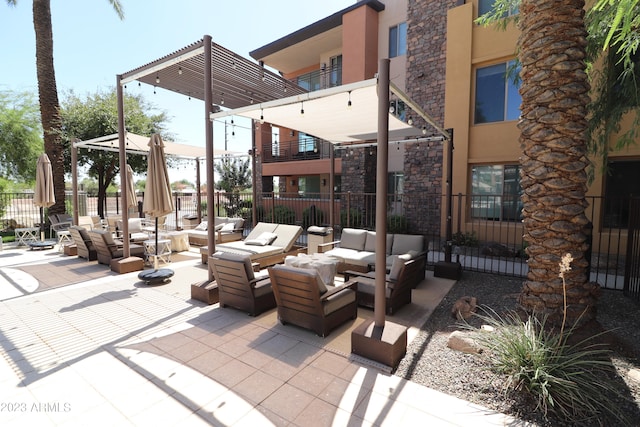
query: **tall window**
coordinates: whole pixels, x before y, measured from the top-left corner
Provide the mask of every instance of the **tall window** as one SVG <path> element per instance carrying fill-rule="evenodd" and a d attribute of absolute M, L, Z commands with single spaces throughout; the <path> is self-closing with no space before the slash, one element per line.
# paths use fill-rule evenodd
<path fill-rule="evenodd" d="M 492 10 L 494 6 L 495 0 L 478 0 L 478 16 L 484 15 Z M 518 7 L 515 7 L 510 9 L 508 13 L 506 13 L 503 17 L 514 15 L 519 13 Z"/>
<path fill-rule="evenodd" d="M 510 120 L 518 120 L 520 113 L 520 107 L 522 100 L 518 90 L 520 84 L 518 76 L 520 69 L 514 60 L 507 62 L 476 69 L 475 115 L 475 124 L 486 123 Z"/>
<path fill-rule="evenodd" d="M 316 138 L 303 132 L 298 132 L 298 153 L 311 152 L 317 152 L 318 149 L 316 144 L 317 144 Z"/>
<path fill-rule="evenodd" d="M 629 160 L 627 161 L 611 161 L 608 166 L 609 173 L 606 175 L 605 188 L 604 213 L 604 219 L 603 226 L 607 228 L 624 228 L 628 227 L 629 215 L 629 200 L 631 195 L 640 196 L 640 161 L 636 160 Z"/>
<path fill-rule="evenodd" d="M 306 198 L 316 198 L 320 192 L 320 176 L 304 176 L 298 178 L 298 193 L 301 197 Z"/>
<path fill-rule="evenodd" d="M 404 22 L 390 28 L 389 33 L 389 57 L 392 58 L 406 54 L 406 49 L 407 27 L 406 22 Z"/>
<path fill-rule="evenodd" d="M 342 55 L 338 55 L 330 58 L 330 63 L 329 86 L 333 87 L 342 85 Z"/>
<path fill-rule="evenodd" d="M 404 191 L 404 172 L 389 172 L 388 175 L 388 193 L 390 201 L 395 202 L 401 202 Z"/>
<path fill-rule="evenodd" d="M 517 221 L 521 219 L 522 205 L 520 199 L 521 189 L 519 179 L 519 165 L 483 165 L 472 167 L 471 200 L 471 213 L 473 218 L 490 220 Z"/>

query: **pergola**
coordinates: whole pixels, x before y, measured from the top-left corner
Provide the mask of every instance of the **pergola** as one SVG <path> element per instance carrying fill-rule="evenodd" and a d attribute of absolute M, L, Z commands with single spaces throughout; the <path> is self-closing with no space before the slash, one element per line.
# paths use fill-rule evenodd
<path fill-rule="evenodd" d="M 389 83 L 389 60 L 381 59 L 378 76 L 374 79 L 310 93 L 261 66 L 238 55 L 212 42 L 212 37 L 206 34 L 202 40 L 157 60 L 117 76 L 119 115 L 120 155 L 121 164 L 125 164 L 125 129 L 123 109 L 123 86 L 135 80 L 184 95 L 204 100 L 207 166 L 211 164 L 214 154 L 212 119 L 230 115 L 238 115 L 298 130 L 327 140 L 335 144 L 352 143 L 363 140 L 376 140 L 378 148 L 377 171 L 376 233 L 377 239 L 376 271 L 385 271 L 386 221 L 386 208 L 388 145 L 390 135 L 400 138 L 424 138 L 423 131 L 401 121 L 389 111 L 390 91 L 435 129 L 439 139 L 450 140 L 450 133 L 438 126 L 433 119 L 399 89 Z M 380 328 L 384 327 L 385 301 L 383 275 L 378 275 L 376 282 L 375 325 Z M 213 194 L 208 192 L 208 218 L 214 218 Z M 209 253 L 214 253 L 215 237 L 211 228 L 208 238 Z M 213 168 L 207 167 L 207 182 L 214 183 Z M 121 170 L 123 183 L 126 178 L 124 166 Z M 124 204 L 127 196 L 123 190 L 122 198 Z M 344 112 L 349 105 L 352 111 Z M 209 281 L 214 279 L 209 271 Z M 129 254 L 125 245 L 125 255 Z"/>
<path fill-rule="evenodd" d="M 77 140 L 72 143 L 72 170 L 73 204 L 74 208 L 73 215 L 75 223 L 78 223 L 78 194 L 77 149 L 82 148 L 90 150 L 93 149 L 104 151 L 120 152 L 119 137 L 118 133 L 81 141 Z M 205 147 L 177 143 L 170 141 L 164 141 L 165 153 L 168 156 L 181 159 L 194 160 L 196 167 L 196 187 L 200 189 L 200 159 L 206 159 L 206 153 Z M 139 135 L 131 132 L 125 132 L 125 152 L 129 154 L 147 155 L 149 151 L 148 143 L 151 137 Z M 214 159 L 242 156 L 247 156 L 239 152 L 220 150 L 214 150 Z M 198 191 L 197 196 L 198 207 L 200 204 L 200 194 Z"/>

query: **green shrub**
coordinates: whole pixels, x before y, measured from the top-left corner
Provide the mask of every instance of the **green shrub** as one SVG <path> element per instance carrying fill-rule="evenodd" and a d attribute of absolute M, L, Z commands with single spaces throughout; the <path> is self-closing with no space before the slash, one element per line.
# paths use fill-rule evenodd
<path fill-rule="evenodd" d="M 266 217 L 267 222 L 271 222 L 281 224 L 287 224 L 294 225 L 296 220 L 295 212 L 292 208 L 282 205 L 276 205 L 273 210 L 273 212 L 269 211 L 267 212 Z"/>
<path fill-rule="evenodd" d="M 316 207 L 313 210 L 310 205 L 310 207 L 304 209 L 302 213 L 303 229 L 307 229 L 310 225 L 320 225 L 324 223 L 324 219 L 325 217 L 324 212 Z M 315 210 L 315 216 L 313 211 Z"/>
<path fill-rule="evenodd" d="M 492 370 L 505 378 L 505 389 L 512 392 L 523 393 L 532 398 L 546 418 L 549 412 L 565 420 L 580 424 L 588 419 L 600 419 L 604 416 L 613 418 L 625 425 L 626 421 L 618 415 L 616 399 L 625 399 L 618 391 L 616 386 L 608 380 L 610 374 L 615 370 L 608 356 L 610 351 L 596 341 L 601 334 L 594 335 L 575 344 L 569 344 L 568 340 L 574 330 L 559 333 L 546 325 L 544 321 L 530 315 L 526 320 L 522 320 L 518 313 L 512 312 L 502 317 L 489 309 L 485 309 L 485 314 L 477 316 L 494 329 L 490 332 L 475 329 L 474 337 L 487 351 Z M 467 324 L 465 328 L 474 329 Z"/>
<path fill-rule="evenodd" d="M 452 241 L 454 246 L 478 247 L 479 245 L 479 241 L 474 232 L 467 232 L 463 233 L 459 231 L 454 233 L 452 237 Z"/>
<path fill-rule="evenodd" d="M 348 226 L 351 227 L 360 227 L 362 222 L 362 213 L 358 210 L 354 208 L 350 208 L 348 215 L 349 221 L 347 221 L 347 213 L 344 209 L 340 213 L 340 223 L 343 228 Z"/>
<path fill-rule="evenodd" d="M 401 215 L 392 215 L 387 217 L 387 233 L 407 233 L 409 227 L 407 218 Z"/>

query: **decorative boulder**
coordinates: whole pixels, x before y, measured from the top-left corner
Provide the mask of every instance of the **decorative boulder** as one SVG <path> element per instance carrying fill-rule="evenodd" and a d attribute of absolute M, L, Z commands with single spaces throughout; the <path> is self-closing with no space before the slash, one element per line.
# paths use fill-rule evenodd
<path fill-rule="evenodd" d="M 477 300 L 475 297 L 465 296 L 457 300 L 454 304 L 451 311 L 452 317 L 459 320 L 465 320 L 469 318 L 472 314 L 476 312 L 477 306 Z"/>
<path fill-rule="evenodd" d="M 470 333 L 466 333 L 462 331 L 454 331 L 449 337 L 447 344 L 447 346 L 453 350 L 462 352 L 466 353 L 477 354 L 482 353 L 483 350 L 478 344 L 470 335 Z"/>

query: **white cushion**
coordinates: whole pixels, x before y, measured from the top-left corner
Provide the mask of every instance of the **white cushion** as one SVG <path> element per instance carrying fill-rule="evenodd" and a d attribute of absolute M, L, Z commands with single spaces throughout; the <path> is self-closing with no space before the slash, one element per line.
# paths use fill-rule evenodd
<path fill-rule="evenodd" d="M 340 247 L 349 249 L 360 250 L 358 251 L 364 250 L 365 243 L 367 234 L 366 235 L 366 230 L 347 228 L 343 228 L 341 236 Z"/>
<path fill-rule="evenodd" d="M 228 231 L 234 231 L 235 229 L 235 223 L 231 222 L 230 222 L 223 224 L 223 225 L 219 231 L 223 232 Z"/>
<path fill-rule="evenodd" d="M 394 259 L 389 275 L 389 280 L 397 280 L 404 266 L 406 261 L 410 260 L 410 255 L 400 255 Z"/>
<path fill-rule="evenodd" d="M 216 225 L 215 224 L 214 231 L 220 231 L 226 223 L 221 223 Z"/>
<path fill-rule="evenodd" d="M 263 232 L 261 235 L 254 239 L 248 239 L 243 242 L 247 245 L 262 246 L 266 246 L 271 244 L 277 237 L 277 235 L 273 233 L 267 232 Z"/>
<path fill-rule="evenodd" d="M 408 253 L 410 250 L 419 251 L 423 251 L 424 240 L 424 236 L 420 235 L 395 234 L 393 238 L 392 255 L 397 254 L 399 255 Z"/>
<path fill-rule="evenodd" d="M 208 222 L 207 221 L 203 221 L 195 227 L 195 230 L 202 231 L 207 231 L 208 226 Z"/>
<path fill-rule="evenodd" d="M 376 250 L 376 233 L 373 231 L 366 231 L 366 238 L 364 248 L 365 251 L 370 252 L 375 252 Z"/>

